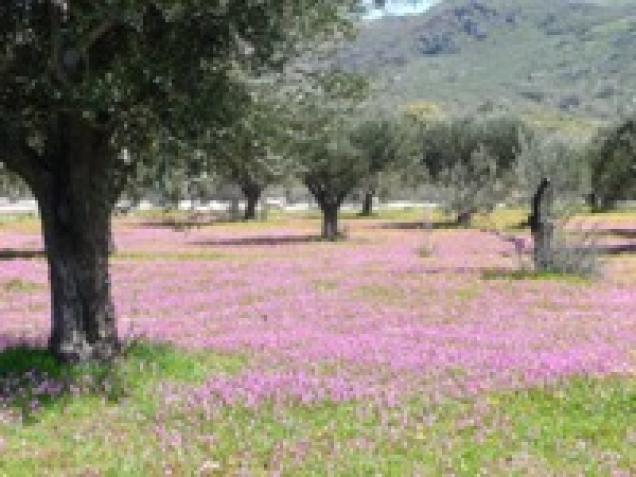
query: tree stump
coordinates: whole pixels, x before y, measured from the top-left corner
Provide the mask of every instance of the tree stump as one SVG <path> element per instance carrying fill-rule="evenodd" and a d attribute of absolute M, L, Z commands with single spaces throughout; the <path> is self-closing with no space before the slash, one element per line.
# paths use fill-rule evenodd
<path fill-rule="evenodd" d="M 529 219 L 534 245 L 534 260 L 535 270 L 539 272 L 546 272 L 552 269 L 554 253 L 553 249 L 554 227 L 552 214 L 553 200 L 553 189 L 549 179 L 544 178 L 541 182 L 532 200 L 532 213 Z"/>

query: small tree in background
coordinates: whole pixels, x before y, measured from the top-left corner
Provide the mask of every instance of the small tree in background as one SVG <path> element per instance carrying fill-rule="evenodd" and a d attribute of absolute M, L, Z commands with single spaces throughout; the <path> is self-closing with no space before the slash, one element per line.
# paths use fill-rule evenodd
<path fill-rule="evenodd" d="M 636 197 L 636 118 L 630 118 L 612 127 L 601 130 L 591 143 L 589 151 L 589 159 L 591 167 L 592 206 L 598 210 L 606 210 L 613 207 L 618 200 Z"/>
<path fill-rule="evenodd" d="M 239 120 L 224 129 L 215 131 L 216 136 L 209 153 L 212 157 L 212 165 L 216 173 L 239 186 L 246 200 L 244 220 L 252 220 L 256 218 L 257 204 L 266 188 L 290 173 L 291 167 L 289 155 L 285 154 L 283 145 L 286 125 L 283 99 L 275 95 L 274 87 L 279 86 L 277 82 L 256 85 L 251 88 L 249 101 L 244 105 L 244 111 Z"/>
<path fill-rule="evenodd" d="M 488 212 L 507 197 L 511 190 L 513 182 L 512 173 L 515 160 L 521 148 L 522 138 L 531 133 L 522 120 L 506 117 L 491 117 L 486 119 L 462 118 L 435 123 L 424 127 L 422 138 L 422 159 L 434 184 L 439 187 L 444 205 L 447 211 L 456 215 L 458 224 L 468 225 L 476 212 Z"/>
<path fill-rule="evenodd" d="M 590 189 L 590 167 L 584 152 L 584 147 L 582 143 L 560 134 L 535 134 L 522 138 L 521 147 L 514 166 L 517 193 L 516 202 L 523 204 L 527 204 L 536 192 L 543 179 L 548 178 L 555 194 L 555 208 L 572 208 L 579 204 Z"/>
<path fill-rule="evenodd" d="M 368 163 L 366 158 L 352 142 L 352 135 L 361 102 L 366 97 L 367 82 L 355 75 L 337 72 L 318 75 L 311 88 L 299 94 L 301 98 L 291 115 L 291 132 L 287 143 L 295 159 L 298 177 L 306 186 L 320 207 L 323 216 L 322 237 L 327 240 L 335 240 L 339 237 L 338 222 L 338 214 L 345 197 L 358 187 L 368 173 Z"/>
<path fill-rule="evenodd" d="M 457 161 L 453 164 L 443 168 L 437 176 L 437 180 L 440 186 L 440 193 L 446 213 L 456 214 L 458 225 L 465 226 L 470 225 L 473 215 L 478 212 L 491 212 L 496 205 L 504 200 L 509 193 L 509 189 L 506 184 L 506 179 L 498 168 L 496 159 L 483 145 L 471 153 L 467 160 Z"/>
<path fill-rule="evenodd" d="M 377 193 L 381 182 L 381 176 L 390 169 L 396 166 L 404 165 L 408 158 L 415 156 L 414 149 L 413 130 L 406 121 L 395 118 L 382 118 L 376 119 L 365 119 L 355 126 L 351 134 L 351 142 L 360 152 L 367 164 L 367 170 L 362 181 L 363 203 L 361 216 L 371 216 L 373 212 L 373 200 Z"/>

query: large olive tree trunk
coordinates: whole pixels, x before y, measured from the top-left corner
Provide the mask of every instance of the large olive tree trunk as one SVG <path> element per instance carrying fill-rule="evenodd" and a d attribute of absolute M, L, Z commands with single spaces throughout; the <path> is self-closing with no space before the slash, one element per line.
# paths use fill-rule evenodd
<path fill-rule="evenodd" d="M 118 343 L 114 310 L 111 294 L 108 260 L 110 236 L 110 215 L 117 196 L 115 161 L 107 136 L 80 120 L 68 116 L 55 125 L 46 159 L 50 166 L 40 173 L 35 190 L 42 220 L 44 241 L 48 259 L 52 302 L 52 326 L 50 345 L 51 352 L 62 361 L 82 361 L 108 358 L 118 351 Z"/>

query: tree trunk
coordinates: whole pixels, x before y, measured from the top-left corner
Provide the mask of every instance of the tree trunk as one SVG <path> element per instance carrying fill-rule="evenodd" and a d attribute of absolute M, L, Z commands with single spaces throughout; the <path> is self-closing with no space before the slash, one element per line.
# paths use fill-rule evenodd
<path fill-rule="evenodd" d="M 42 220 L 44 241 L 48 259 L 52 309 L 52 330 L 49 344 L 52 352 L 60 361 L 73 362 L 109 358 L 119 351 L 114 310 L 111 294 L 108 260 L 111 235 L 110 218 L 117 194 L 113 191 L 120 189 L 115 167 L 107 138 L 78 120 L 66 119 L 57 126 L 58 136 L 48 159 L 52 166 L 43 172 L 35 190 Z"/>
<path fill-rule="evenodd" d="M 229 216 L 231 221 L 236 221 L 240 220 L 240 201 L 238 197 L 237 196 L 233 196 L 230 201 L 229 210 Z"/>
<path fill-rule="evenodd" d="M 370 217 L 373 213 L 373 200 L 375 195 L 373 191 L 369 190 L 364 193 L 363 205 L 362 210 L 360 215 L 366 217 Z"/>
<path fill-rule="evenodd" d="M 246 200 L 246 205 L 244 214 L 244 218 L 246 221 L 253 220 L 257 219 L 257 207 L 261 194 L 261 190 L 256 188 L 245 191 L 244 192 Z"/>
<path fill-rule="evenodd" d="M 464 211 L 466 212 L 460 212 L 458 215 L 457 220 L 457 224 L 462 227 L 466 227 L 471 226 L 473 213 L 468 211 Z"/>
<path fill-rule="evenodd" d="M 336 241 L 339 237 L 338 226 L 338 214 L 339 206 L 335 204 L 321 204 L 321 208 L 323 217 L 322 226 L 322 238 L 326 240 L 332 241 Z"/>
<path fill-rule="evenodd" d="M 261 200 L 261 209 L 260 220 L 264 222 L 268 220 L 269 212 L 269 206 L 267 202 L 267 201 L 266 197 L 265 199 Z"/>
<path fill-rule="evenodd" d="M 535 270 L 539 272 L 546 272 L 552 270 L 553 258 L 553 245 L 554 225 L 552 221 L 552 204 L 553 198 L 551 182 L 547 178 L 542 181 L 533 198 L 532 205 L 532 213 L 530 217 L 530 222 L 534 245 L 534 257 Z"/>
<path fill-rule="evenodd" d="M 114 254 L 117 252 L 117 248 L 113 230 L 112 225 L 113 224 L 109 224 L 108 235 L 108 251 L 110 255 Z"/>

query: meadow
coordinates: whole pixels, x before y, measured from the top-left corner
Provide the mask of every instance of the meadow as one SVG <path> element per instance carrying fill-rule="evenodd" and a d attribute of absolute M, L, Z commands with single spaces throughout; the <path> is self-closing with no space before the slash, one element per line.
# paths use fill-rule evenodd
<path fill-rule="evenodd" d="M 50 320 L 47 270 L 36 220 L 0 218 L 0 475 L 542 475 L 634 475 L 636 471 L 636 254 L 636 214 L 630 212 L 582 217 L 578 221 L 602 233 L 603 275 L 589 279 L 562 276 L 536 277 L 516 273 L 530 256 L 518 255 L 513 243 L 481 228 L 459 229 L 437 224 L 430 229 L 420 227 L 421 210 L 382 214 L 372 219 L 345 218 L 348 240 L 334 243 L 319 241 L 317 216 L 277 215 L 262 223 L 213 223 L 192 227 L 173 227 L 150 215 L 115 220 L 116 253 L 112 257 L 112 281 L 120 331 L 126 342 L 123 356 L 111 365 L 60 366 L 44 351 Z M 528 238 L 528 230 L 515 227 L 521 216 L 504 212 L 487 222 L 515 237 Z"/>

